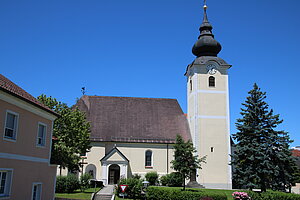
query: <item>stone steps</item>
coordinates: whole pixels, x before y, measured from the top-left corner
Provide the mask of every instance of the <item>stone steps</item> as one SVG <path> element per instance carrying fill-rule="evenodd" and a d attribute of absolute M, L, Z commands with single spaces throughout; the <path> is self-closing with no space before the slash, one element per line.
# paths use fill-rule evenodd
<path fill-rule="evenodd" d="M 112 195 L 97 194 L 96 193 L 94 200 L 111 200 L 112 196 Z"/>

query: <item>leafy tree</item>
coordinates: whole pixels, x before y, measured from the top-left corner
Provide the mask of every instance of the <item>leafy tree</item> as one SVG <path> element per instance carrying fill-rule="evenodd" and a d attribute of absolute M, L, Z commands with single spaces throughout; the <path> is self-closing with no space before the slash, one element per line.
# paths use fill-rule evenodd
<path fill-rule="evenodd" d="M 54 122 L 53 129 L 53 142 L 51 158 L 51 163 L 60 165 L 61 169 L 67 167 L 69 170 L 74 171 L 79 169 L 80 154 L 86 153 L 90 148 L 90 142 L 89 138 L 90 134 L 90 124 L 86 121 L 85 114 L 80 111 L 77 107 L 73 108 L 68 107 L 66 104 L 58 101 L 54 98 L 41 94 L 37 99 L 42 103 L 60 115 Z"/>
<path fill-rule="evenodd" d="M 172 165 L 172 168 L 178 172 L 182 175 L 183 190 L 185 190 L 185 179 L 190 178 L 192 173 L 194 173 L 197 169 L 201 169 L 201 163 L 205 161 L 206 157 L 203 157 L 199 159 L 197 155 L 196 154 L 196 150 L 193 146 L 192 142 L 189 139 L 186 143 L 183 139 L 181 135 L 177 135 L 176 140 L 176 142 L 174 146 L 175 150 L 174 160 L 171 161 Z"/>
<path fill-rule="evenodd" d="M 236 148 L 232 156 L 232 164 L 234 167 L 233 177 L 238 186 L 252 189 L 258 186 L 263 192 L 268 188 L 275 190 L 284 190 L 291 185 L 292 178 L 292 174 L 294 170 L 295 163 L 291 156 L 289 145 L 292 141 L 289 137 L 288 133 L 284 131 L 275 128 L 284 121 L 279 119 L 279 115 L 274 115 L 272 108 L 270 111 L 268 105 L 265 101 L 266 97 L 266 93 L 261 91 L 257 84 L 254 84 L 254 88 L 248 92 L 249 95 L 246 100 L 241 111 L 242 118 L 238 119 L 236 125 L 237 133 L 233 134 L 233 138 L 237 141 Z"/>

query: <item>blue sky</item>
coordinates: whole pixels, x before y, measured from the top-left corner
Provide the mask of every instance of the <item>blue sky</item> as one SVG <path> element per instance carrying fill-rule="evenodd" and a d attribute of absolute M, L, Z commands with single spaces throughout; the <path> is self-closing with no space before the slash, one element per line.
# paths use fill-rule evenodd
<path fill-rule="evenodd" d="M 191 49 L 199 34 L 198 29 L 201 23 L 203 14 L 201 0 L 112 0 L 108 1 L 98 0 L 48 0 L 42 1 L 0 0 L 0 61 L 1 73 L 23 88 L 34 96 L 42 94 L 50 95 L 72 106 L 81 95 L 81 87 L 86 87 L 87 95 L 176 98 L 186 113 L 186 80 L 183 75 L 187 66 L 194 58 Z M 232 65 L 229 73 L 230 87 L 231 133 L 235 132 L 235 122 L 239 115 L 241 105 L 255 81 L 267 94 L 267 102 L 285 121 L 280 127 L 289 132 L 294 142 L 292 146 L 300 145 L 299 106 L 300 92 L 299 85 L 300 11 L 300 0 L 281 1 L 277 0 L 208 0 L 208 17 L 214 28 L 213 32 L 223 48 L 219 56 Z"/>

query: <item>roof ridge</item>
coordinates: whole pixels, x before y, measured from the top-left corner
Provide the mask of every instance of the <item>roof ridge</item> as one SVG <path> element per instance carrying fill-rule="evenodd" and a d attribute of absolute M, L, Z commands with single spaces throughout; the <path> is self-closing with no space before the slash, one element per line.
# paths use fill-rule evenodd
<path fill-rule="evenodd" d="M 89 95 L 83 95 L 85 96 L 93 98 L 99 98 L 97 97 L 104 98 L 102 97 L 107 98 L 124 98 L 139 99 L 146 99 L 161 100 L 176 100 L 177 102 L 177 99 L 173 98 L 160 98 L 144 97 L 134 97 L 118 96 L 105 96 Z"/>

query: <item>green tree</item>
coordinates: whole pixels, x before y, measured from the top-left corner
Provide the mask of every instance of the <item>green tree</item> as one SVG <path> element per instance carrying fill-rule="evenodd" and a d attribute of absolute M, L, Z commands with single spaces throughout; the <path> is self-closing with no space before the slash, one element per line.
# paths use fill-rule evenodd
<path fill-rule="evenodd" d="M 54 98 L 41 94 L 37 99 L 42 103 L 60 115 L 54 122 L 53 129 L 53 138 L 51 159 L 51 163 L 59 165 L 63 168 L 67 167 L 69 170 L 74 171 L 79 169 L 79 165 L 80 155 L 86 153 L 90 148 L 90 142 L 89 138 L 90 134 L 90 124 L 86 120 L 85 114 L 80 111 L 77 107 L 71 108 L 64 103 L 58 101 Z"/>
<path fill-rule="evenodd" d="M 279 114 L 275 115 L 268 105 L 265 101 L 266 97 L 266 93 L 261 91 L 257 84 L 254 84 L 254 88 L 248 92 L 249 95 L 246 100 L 241 111 L 242 118 L 238 119 L 236 125 L 237 133 L 233 134 L 233 138 L 237 141 L 236 148 L 232 156 L 232 163 L 234 170 L 233 177 L 238 187 L 246 187 L 252 189 L 258 186 L 263 192 L 268 188 L 275 190 L 284 190 L 291 185 L 292 178 L 292 174 L 294 171 L 295 163 L 292 157 L 289 149 L 289 145 L 292 141 L 289 137 L 288 133 L 284 131 L 275 128 L 284 121 L 279 119 Z"/>
<path fill-rule="evenodd" d="M 175 152 L 174 156 L 174 160 L 171 161 L 173 169 L 178 172 L 182 175 L 183 190 L 185 190 L 185 179 L 190 178 L 193 172 L 194 173 L 197 169 L 201 169 L 201 163 L 205 161 L 206 157 L 203 157 L 199 159 L 197 155 L 196 154 L 196 150 L 193 146 L 192 142 L 189 139 L 186 143 L 183 139 L 181 135 L 177 135 L 176 140 L 176 142 L 174 146 Z"/>

